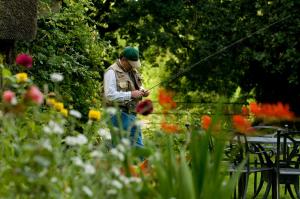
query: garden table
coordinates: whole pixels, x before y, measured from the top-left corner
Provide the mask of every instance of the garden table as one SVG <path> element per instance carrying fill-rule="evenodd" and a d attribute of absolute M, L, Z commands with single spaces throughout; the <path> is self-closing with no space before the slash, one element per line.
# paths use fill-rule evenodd
<path fill-rule="evenodd" d="M 239 183 L 239 190 L 243 190 L 241 191 L 244 192 L 244 199 L 246 190 L 247 191 L 247 184 L 248 177 L 245 177 L 251 173 L 255 173 L 255 177 L 254 184 L 255 186 L 253 199 L 258 195 L 262 188 L 264 181 L 268 182 L 263 198 L 267 198 L 270 190 L 272 187 L 272 198 L 278 199 L 280 194 L 279 191 L 280 177 L 280 173 L 278 169 L 277 158 L 281 155 L 285 158 L 289 152 L 289 146 L 295 143 L 300 143 L 300 139 L 288 139 L 284 137 L 279 136 L 279 132 L 283 132 L 281 128 L 280 130 L 271 136 L 270 135 L 254 136 L 245 136 L 244 135 L 245 139 L 241 139 L 237 137 L 233 137 L 235 141 L 240 141 L 242 144 L 247 145 L 246 147 L 249 153 L 257 155 L 259 161 L 254 167 L 249 166 L 251 164 L 248 159 L 248 173 L 242 171 L 242 183 Z M 259 171 L 261 173 L 261 177 L 257 190 L 256 187 L 256 175 Z M 276 154 L 276 158 L 273 158 L 274 154 Z M 256 165 L 260 165 L 259 169 Z M 297 152 L 299 153 L 299 149 Z"/>

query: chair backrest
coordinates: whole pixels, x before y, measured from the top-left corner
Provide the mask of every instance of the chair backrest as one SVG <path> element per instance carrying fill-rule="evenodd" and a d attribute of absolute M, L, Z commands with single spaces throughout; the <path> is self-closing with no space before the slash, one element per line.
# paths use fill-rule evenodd
<path fill-rule="evenodd" d="M 278 169 L 282 167 L 290 167 L 294 168 L 295 167 L 299 167 L 300 161 L 300 140 L 293 137 L 296 135 L 300 135 L 300 131 L 292 131 L 288 129 L 283 129 L 285 130 L 279 130 L 277 133 L 277 142 L 276 163 L 276 168 Z"/>

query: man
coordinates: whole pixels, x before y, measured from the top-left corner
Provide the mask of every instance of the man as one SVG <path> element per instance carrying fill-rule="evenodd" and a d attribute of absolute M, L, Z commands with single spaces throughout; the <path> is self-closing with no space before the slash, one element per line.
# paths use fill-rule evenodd
<path fill-rule="evenodd" d="M 149 91 L 144 90 L 142 87 L 141 79 L 137 69 L 141 66 L 139 58 L 139 53 L 138 49 L 131 47 L 126 47 L 121 54 L 119 59 L 107 69 L 104 75 L 104 95 L 105 101 L 107 106 L 117 106 L 121 111 L 121 123 L 123 129 L 129 132 L 129 137 L 131 141 L 131 144 L 137 147 L 144 147 L 142 137 L 141 127 L 135 124 L 136 116 L 135 108 L 137 104 L 142 98 L 149 95 Z M 118 121 L 118 117 L 115 114 L 111 119 L 113 126 L 119 127 L 120 121 Z"/>

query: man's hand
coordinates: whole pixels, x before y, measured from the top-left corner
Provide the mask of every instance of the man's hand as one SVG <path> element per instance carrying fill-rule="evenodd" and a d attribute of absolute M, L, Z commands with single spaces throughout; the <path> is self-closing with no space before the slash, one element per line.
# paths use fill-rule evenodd
<path fill-rule="evenodd" d="M 149 96 L 150 92 L 151 91 L 147 90 L 142 89 L 141 91 L 143 92 L 143 97 L 145 97 Z"/>
<path fill-rule="evenodd" d="M 131 91 L 131 97 L 134 98 L 139 98 L 143 96 L 144 96 L 144 92 L 139 90 L 134 90 L 136 91 Z"/>

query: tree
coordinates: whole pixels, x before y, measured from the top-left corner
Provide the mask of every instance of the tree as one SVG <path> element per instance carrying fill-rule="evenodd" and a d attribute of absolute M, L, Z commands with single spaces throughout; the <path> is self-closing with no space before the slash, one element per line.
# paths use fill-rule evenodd
<path fill-rule="evenodd" d="M 160 1 L 141 0 L 137 1 L 108 1 L 95 3 L 98 12 L 94 19 L 98 22 L 97 28 L 101 35 L 117 44 L 119 38 L 123 39 L 128 43 L 138 43 L 142 52 L 152 48 L 153 61 L 158 54 L 163 56 L 163 52 L 171 52 L 175 58 L 170 58 L 168 65 L 172 75 L 200 61 L 205 60 L 192 68 L 174 81 L 173 88 L 184 92 L 191 90 L 215 91 L 230 96 L 239 85 L 246 93 L 255 90 L 257 100 L 272 102 L 281 101 L 292 104 L 294 110 L 299 113 L 299 86 L 299 43 L 297 35 L 299 34 L 299 2 L 295 0 L 271 1 L 257 0 L 221 1 L 190 1 L 174 0 Z M 206 60 L 206 58 L 242 38 L 242 41 Z M 184 85 L 180 84 L 183 78 L 186 80 Z M 257 30 L 261 30 L 256 34 L 250 35 Z M 266 27 L 274 22 L 270 28 Z"/>

